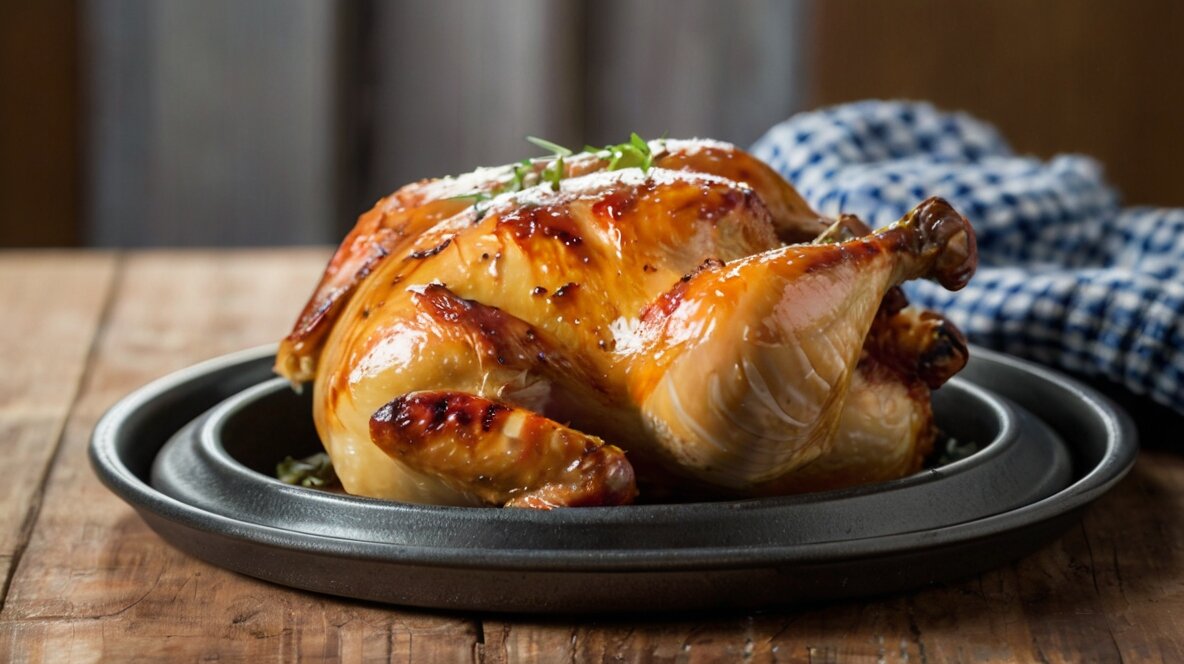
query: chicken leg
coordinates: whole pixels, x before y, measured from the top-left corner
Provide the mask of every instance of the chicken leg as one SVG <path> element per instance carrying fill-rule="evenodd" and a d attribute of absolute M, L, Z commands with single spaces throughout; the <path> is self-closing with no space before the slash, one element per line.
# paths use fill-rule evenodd
<path fill-rule="evenodd" d="M 868 236 L 837 244 L 793 245 L 727 264 L 710 263 L 658 299 L 643 316 L 643 335 L 647 336 L 645 359 L 631 374 L 633 400 L 642 405 L 645 422 L 660 453 L 674 469 L 708 483 L 751 493 L 785 492 L 780 479 L 825 453 L 831 445 L 856 363 L 885 292 L 908 278 L 931 277 L 949 288 L 960 288 L 974 271 L 974 236 L 968 222 L 941 199 L 929 199 L 892 227 Z"/>

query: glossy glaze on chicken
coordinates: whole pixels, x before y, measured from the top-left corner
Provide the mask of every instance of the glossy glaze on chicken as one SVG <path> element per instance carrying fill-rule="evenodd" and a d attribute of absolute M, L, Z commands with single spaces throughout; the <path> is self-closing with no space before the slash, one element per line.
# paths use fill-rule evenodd
<path fill-rule="evenodd" d="M 918 471 L 935 438 L 929 394 L 965 364 L 966 345 L 955 328 L 936 314 L 907 307 L 898 283 L 928 277 L 953 290 L 964 286 L 976 267 L 974 235 L 969 223 L 941 199 L 928 199 L 896 224 L 871 234 L 857 219 L 824 220 L 780 177 L 744 151 L 712 141 L 651 142 L 652 164 L 610 171 L 604 154 L 588 153 L 407 185 L 364 215 L 343 243 L 277 357 L 277 371 L 297 383 L 313 381 L 316 426 L 345 489 L 353 494 L 415 502 L 546 507 L 627 504 L 641 491 L 652 498 L 775 495 L 881 481 Z"/>

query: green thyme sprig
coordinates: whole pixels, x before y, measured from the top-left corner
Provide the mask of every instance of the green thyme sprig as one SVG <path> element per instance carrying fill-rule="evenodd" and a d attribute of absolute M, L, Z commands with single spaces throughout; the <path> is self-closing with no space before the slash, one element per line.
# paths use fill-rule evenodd
<path fill-rule="evenodd" d="M 478 209 L 478 220 L 484 215 L 484 208 L 481 204 L 500 194 L 518 192 L 536 184 L 548 183 L 553 191 L 559 191 L 561 180 L 566 177 L 566 159 L 576 154 L 573 150 L 549 140 L 533 136 L 527 136 L 526 141 L 550 153 L 551 161 L 541 172 L 536 172 L 531 159 L 523 159 L 513 166 L 511 179 L 488 192 L 475 192 L 451 197 L 450 200 L 471 200 Z M 610 171 L 636 167 L 647 173 L 653 166 L 655 154 L 649 143 L 633 131 L 628 142 L 603 147 L 585 146 L 584 151 L 609 162 L 606 169 Z"/>
<path fill-rule="evenodd" d="M 647 173 L 652 168 L 655 155 L 649 143 L 633 131 L 628 142 L 597 148 L 590 146 L 585 146 L 585 151 L 590 152 L 601 158 L 610 161 L 606 170 L 610 171 L 636 167 Z"/>
<path fill-rule="evenodd" d="M 560 182 L 564 176 L 565 170 L 564 155 L 557 155 L 555 159 L 542 171 L 541 176 L 542 181 L 550 184 L 552 191 L 558 191 L 560 186 Z"/>
<path fill-rule="evenodd" d="M 554 158 L 543 170 L 540 175 L 541 182 L 550 183 L 552 191 L 559 191 L 560 182 L 565 175 L 565 158 L 574 155 L 572 150 L 554 142 L 534 136 L 527 136 L 526 140 L 536 146 L 551 153 Z"/>
<path fill-rule="evenodd" d="M 632 131 L 629 141 L 623 143 L 601 147 L 586 145 L 583 150 L 609 162 L 606 170 L 612 171 L 635 167 L 647 172 L 651 169 L 656 155 L 650 144 L 636 133 Z M 574 152 L 570 149 L 548 140 L 530 136 L 526 139 L 533 144 L 551 152 L 557 158 L 555 162 L 562 166 L 562 158 L 573 156 Z M 545 176 L 544 181 L 549 181 Z"/>
<path fill-rule="evenodd" d="M 471 201 L 474 204 L 490 200 L 493 196 L 489 193 L 478 191 L 454 196 L 446 198 L 446 200 L 466 201 L 465 200 Z"/>
<path fill-rule="evenodd" d="M 555 155 L 563 157 L 569 157 L 573 155 L 572 150 L 549 140 L 532 136 L 527 136 L 526 140 L 534 145 Z"/>
<path fill-rule="evenodd" d="M 528 176 L 534 175 L 533 165 L 530 159 L 523 159 L 515 164 L 513 168 L 513 175 L 510 182 L 495 189 L 494 194 L 496 195 L 504 193 L 521 191 L 527 187 L 527 182 Z"/>

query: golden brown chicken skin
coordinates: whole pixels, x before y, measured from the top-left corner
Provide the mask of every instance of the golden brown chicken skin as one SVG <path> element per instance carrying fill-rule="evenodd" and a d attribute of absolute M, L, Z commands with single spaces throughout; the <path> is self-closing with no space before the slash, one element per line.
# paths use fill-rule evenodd
<path fill-rule="evenodd" d="M 492 173 L 418 184 L 418 200 L 406 188 L 393 196 L 398 215 L 368 213 L 338 253 L 276 362 L 280 372 L 297 381 L 316 376 L 313 417 L 347 492 L 415 502 L 542 506 L 619 504 L 633 500 L 637 480 L 729 495 L 762 495 L 828 487 L 911 472 L 933 441 L 927 387 L 957 364 L 955 345 L 884 299 L 903 280 L 929 276 L 954 289 L 965 283 L 974 265 L 973 231 L 945 202 L 929 200 L 899 223 L 879 233 L 835 243 L 784 245 L 787 238 L 814 237 L 828 225 L 767 167 L 730 146 L 671 141 L 665 160 L 680 169 L 600 171 L 595 159 L 572 158 L 567 179 L 495 197 L 482 207 L 442 195 L 498 181 Z M 869 431 L 895 437 L 881 463 L 865 462 Z M 898 410 L 897 425 L 865 416 L 875 407 Z M 923 363 L 941 365 L 923 378 Z"/>
<path fill-rule="evenodd" d="M 525 167 L 514 165 L 481 169 L 453 178 L 430 179 L 410 184 L 378 202 L 373 209 L 361 216 L 328 264 L 325 273 L 290 334 L 281 343 L 276 370 L 295 382 L 311 380 L 316 372 L 316 361 L 329 329 L 356 288 L 389 255 L 398 254 L 424 234 L 444 225 L 464 211 L 472 208 L 476 197 L 492 195 L 514 183 L 540 183 L 543 171 L 554 166 L 554 158 L 534 159 Z M 771 210 L 775 233 L 785 242 L 806 242 L 825 229 L 828 222 L 812 211 L 798 193 L 766 164 L 729 144 L 702 140 L 653 141 L 654 165 L 665 169 L 718 175 L 753 189 Z M 563 161 L 563 176 L 569 178 L 601 171 L 609 165 L 607 158 L 584 152 Z"/>

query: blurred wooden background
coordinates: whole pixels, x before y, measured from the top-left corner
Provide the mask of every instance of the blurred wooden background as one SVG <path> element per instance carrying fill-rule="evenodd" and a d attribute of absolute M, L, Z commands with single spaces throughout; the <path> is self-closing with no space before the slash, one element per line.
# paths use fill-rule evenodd
<path fill-rule="evenodd" d="M 0 245 L 254 245 L 334 242 L 375 199 L 409 180 L 518 159 L 534 152 L 521 138 L 534 133 L 569 145 L 616 142 L 634 130 L 644 135 L 712 136 L 747 145 L 771 125 L 801 109 L 867 97 L 920 98 L 972 112 L 999 125 L 1018 150 L 1044 155 L 1071 150 L 1097 156 L 1129 202 L 1184 206 L 1183 169 L 1184 4 L 1169 0 L 1118 3 L 1101 0 L 998 1 L 886 0 L 855 2 L 752 0 L 358 0 L 336 3 L 314 0 L 50 0 L 0 4 Z"/>

